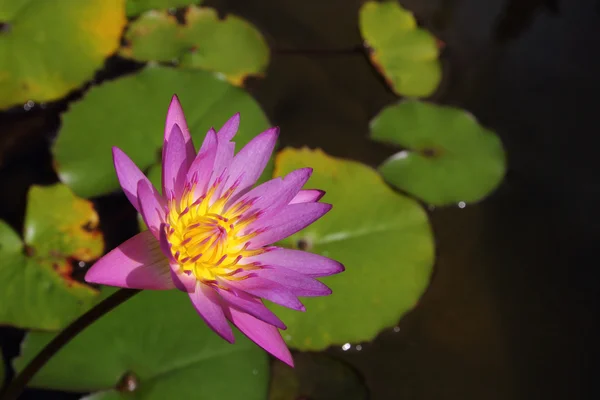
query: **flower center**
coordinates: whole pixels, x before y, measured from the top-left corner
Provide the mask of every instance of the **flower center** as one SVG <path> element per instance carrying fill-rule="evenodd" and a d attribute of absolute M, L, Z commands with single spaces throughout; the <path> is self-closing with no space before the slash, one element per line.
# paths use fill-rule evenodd
<path fill-rule="evenodd" d="M 166 235 L 171 248 L 172 255 L 185 273 L 192 274 L 199 280 L 206 282 L 215 282 L 217 277 L 233 280 L 245 279 L 237 275 L 243 272 L 254 268 L 252 264 L 239 265 L 240 259 L 263 253 L 264 249 L 252 250 L 247 250 L 249 240 L 258 234 L 243 232 L 258 216 L 257 212 L 249 212 L 253 201 L 238 202 L 229 207 L 226 206 L 234 191 L 234 187 L 228 190 L 220 196 L 214 196 L 218 186 L 218 181 L 208 191 L 206 195 L 195 198 L 195 185 L 186 186 L 180 200 L 169 200 L 168 205 Z"/>

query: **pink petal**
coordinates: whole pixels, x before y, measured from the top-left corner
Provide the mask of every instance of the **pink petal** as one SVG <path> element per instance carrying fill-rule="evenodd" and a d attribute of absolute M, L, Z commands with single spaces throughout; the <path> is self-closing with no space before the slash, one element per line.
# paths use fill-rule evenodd
<path fill-rule="evenodd" d="M 159 228 L 159 237 L 160 247 L 163 253 L 169 261 L 171 278 L 175 287 L 184 292 L 193 293 L 195 289 L 197 280 L 190 274 L 184 272 L 173 256 L 171 250 L 171 246 L 166 237 L 166 224 L 163 223 Z"/>
<path fill-rule="evenodd" d="M 184 292 L 189 293 L 193 293 L 196 287 L 198 281 L 193 275 L 186 272 L 181 268 L 179 264 L 171 262 L 171 277 L 176 288 Z"/>
<path fill-rule="evenodd" d="M 279 248 L 275 247 L 270 249 L 265 253 L 249 258 L 243 259 L 243 263 L 250 263 L 257 262 L 262 265 L 283 267 L 311 277 L 319 277 L 331 275 L 344 271 L 344 266 L 340 263 L 336 261 L 320 255 L 298 250 Z"/>
<path fill-rule="evenodd" d="M 127 198 L 139 213 L 140 211 L 137 195 L 137 187 L 139 181 L 144 181 L 153 186 L 150 182 L 135 164 L 123 151 L 116 147 L 112 148 L 114 166 L 120 184 Z"/>
<path fill-rule="evenodd" d="M 213 172 L 213 168 L 217 151 L 217 142 L 216 133 L 212 129 L 207 133 L 206 137 L 198 154 L 192 163 L 187 173 L 187 182 L 195 182 L 196 186 L 196 194 L 204 194 L 207 188 L 207 185 Z"/>
<path fill-rule="evenodd" d="M 228 169 L 229 177 L 224 190 L 226 190 L 234 184 L 238 185 L 236 192 L 242 191 L 247 188 L 255 184 L 255 183 L 262 173 L 272 154 L 279 134 L 279 128 L 275 127 L 264 132 L 255 137 L 235 155 Z"/>
<path fill-rule="evenodd" d="M 261 219 L 254 224 L 260 224 L 263 219 L 271 216 L 289 203 L 293 199 L 310 177 L 312 173 L 312 168 L 303 168 L 291 172 L 282 179 L 278 178 L 273 179 L 262 184 L 240 197 L 239 202 L 252 201 L 253 206 L 250 212 L 259 211 L 263 212 Z"/>
<path fill-rule="evenodd" d="M 173 95 L 167 114 L 165 126 L 162 159 L 164 160 L 168 141 L 169 141 L 174 126 L 178 125 L 181 130 L 185 144 L 186 151 L 185 152 L 189 164 L 194 159 L 195 155 L 195 151 L 194 147 L 182 107 L 177 96 Z"/>
<path fill-rule="evenodd" d="M 198 282 L 194 291 L 189 294 L 191 300 L 198 313 L 210 328 L 227 341 L 233 343 L 235 340 L 232 330 L 225 316 L 218 294 L 210 287 L 202 283 Z"/>
<path fill-rule="evenodd" d="M 170 264 L 177 263 L 172 254 L 171 247 L 171 246 L 166 236 L 166 224 L 164 223 L 160 225 L 159 230 L 159 246 L 165 257 L 169 260 Z"/>
<path fill-rule="evenodd" d="M 315 279 L 294 271 L 283 268 L 271 267 L 273 268 L 263 268 L 252 272 L 260 277 L 276 282 L 289 289 L 294 295 L 299 296 L 311 297 L 328 295 L 332 293 L 331 289 L 321 282 Z"/>
<path fill-rule="evenodd" d="M 218 137 L 217 144 L 217 150 L 214 163 L 213 170 L 213 174 L 209 184 L 212 184 L 215 180 L 219 178 L 223 172 L 231 163 L 234 155 L 235 149 L 235 143 L 226 141 Z"/>
<path fill-rule="evenodd" d="M 218 133 L 219 139 L 225 141 L 231 141 L 237 132 L 240 122 L 240 114 L 236 113 L 222 126 Z"/>
<path fill-rule="evenodd" d="M 325 194 L 325 192 L 321 190 L 308 189 L 306 190 L 302 190 L 291 200 L 289 204 L 316 202 L 320 200 Z"/>
<path fill-rule="evenodd" d="M 229 285 L 239 290 L 241 290 L 251 295 L 265 299 L 288 308 L 300 311 L 305 311 L 305 307 L 295 295 L 291 291 L 280 284 L 257 276 L 252 276 L 248 278 L 240 281 L 229 281 Z"/>
<path fill-rule="evenodd" d="M 174 285 L 171 279 L 168 259 L 164 255 L 161 250 L 159 244 L 150 231 L 144 231 L 131 238 L 114 249 L 95 263 L 86 274 L 85 278 L 86 282 L 136 289 L 151 289 L 158 290 L 173 289 Z"/>
<path fill-rule="evenodd" d="M 293 367 L 293 359 L 277 328 L 236 309 L 233 307 L 228 307 L 224 306 L 224 311 L 227 318 L 241 331 L 249 338 L 272 355 L 289 365 Z"/>
<path fill-rule="evenodd" d="M 187 172 L 193 159 L 188 160 L 186 157 L 186 149 L 183 135 L 178 125 L 174 125 L 171 135 L 165 149 L 165 155 L 162 166 L 162 173 L 163 195 L 168 199 L 174 198 L 179 199 L 183 191 L 186 181 Z"/>
<path fill-rule="evenodd" d="M 303 229 L 317 220 L 330 210 L 332 205 L 324 203 L 299 203 L 286 206 L 278 213 L 274 216 L 263 221 L 261 229 L 265 230 L 251 240 L 249 248 L 254 249 L 277 242 Z"/>
<path fill-rule="evenodd" d="M 221 279 L 217 278 L 219 283 L 228 289 L 216 289 L 224 301 L 228 304 L 265 322 L 283 329 L 287 329 L 285 325 L 272 311 L 265 307 L 261 301 L 254 297 L 234 289 Z"/>
<path fill-rule="evenodd" d="M 148 182 L 141 180 L 138 183 L 137 193 L 140 212 L 144 221 L 157 240 L 159 239 L 159 227 L 164 222 L 166 202 L 158 193 L 154 187 L 149 186 Z"/>

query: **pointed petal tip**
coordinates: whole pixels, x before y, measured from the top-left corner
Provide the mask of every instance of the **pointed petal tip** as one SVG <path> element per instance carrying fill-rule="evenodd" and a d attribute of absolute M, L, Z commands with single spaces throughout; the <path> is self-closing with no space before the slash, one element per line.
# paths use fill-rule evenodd
<path fill-rule="evenodd" d="M 289 352 L 288 354 L 283 354 L 276 358 L 288 365 L 289 367 L 294 368 L 295 368 L 294 361 L 292 356 Z"/>

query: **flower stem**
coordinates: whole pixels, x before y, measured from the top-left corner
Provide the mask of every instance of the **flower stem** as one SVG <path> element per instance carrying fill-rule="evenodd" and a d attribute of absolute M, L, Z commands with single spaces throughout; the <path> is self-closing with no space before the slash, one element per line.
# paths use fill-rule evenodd
<path fill-rule="evenodd" d="M 61 348 L 82 331 L 98 319 L 122 303 L 141 291 L 136 289 L 120 289 L 96 305 L 84 314 L 76 319 L 55 337 L 40 351 L 14 379 L 7 387 L 0 397 L 0 400 L 16 400 L 23 391 L 31 379 Z"/>

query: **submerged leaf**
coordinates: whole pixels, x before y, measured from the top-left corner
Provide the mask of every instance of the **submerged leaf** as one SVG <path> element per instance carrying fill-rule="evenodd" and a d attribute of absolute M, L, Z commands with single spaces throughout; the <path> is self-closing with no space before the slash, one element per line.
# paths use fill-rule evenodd
<path fill-rule="evenodd" d="M 295 366 L 292 368 L 277 360 L 273 362 L 271 369 L 271 381 L 269 395 L 269 400 L 281 400 L 300 399 L 323 400 L 339 399 L 348 400 L 365 400 L 369 398 L 367 388 L 359 375 L 348 365 L 327 355 L 318 353 L 296 353 L 294 356 Z"/>
<path fill-rule="evenodd" d="M 382 329 L 393 325 L 414 306 L 428 285 L 434 258 L 434 244 L 426 213 L 415 200 L 397 194 L 386 185 L 376 171 L 360 163 L 330 157 L 320 151 L 285 149 L 276 158 L 276 176 L 281 176 L 297 168 L 310 166 L 315 170 L 306 187 L 316 187 L 327 191 L 323 201 L 334 205 L 332 211 L 325 217 L 280 243 L 283 247 L 300 248 L 341 261 L 347 269 L 343 274 L 321 279 L 334 291 L 331 296 L 301 299 L 308 311 L 302 313 L 273 305 L 274 310 L 289 328 L 281 334 L 291 347 L 306 350 L 321 350 L 331 345 L 372 340 Z"/>

